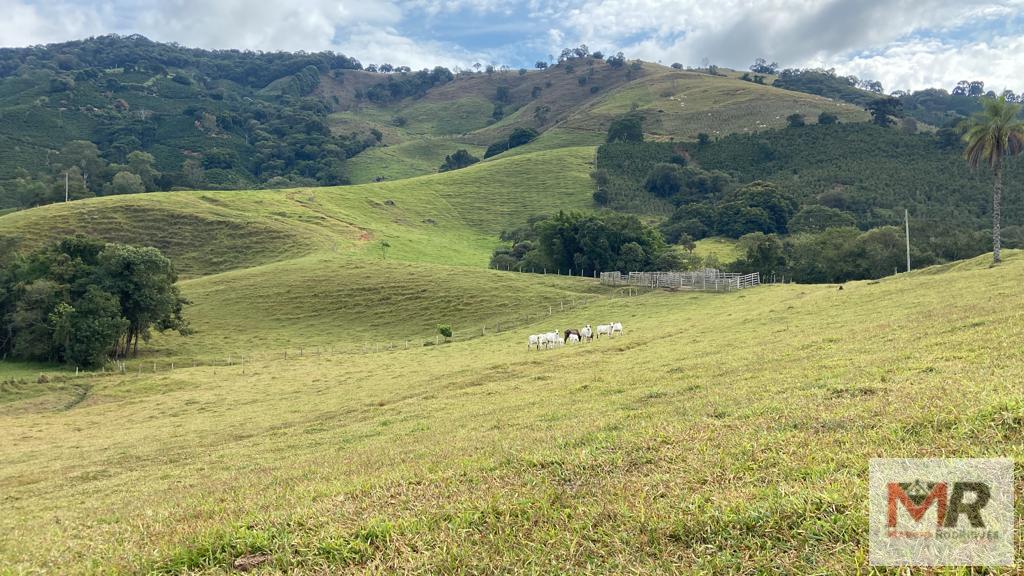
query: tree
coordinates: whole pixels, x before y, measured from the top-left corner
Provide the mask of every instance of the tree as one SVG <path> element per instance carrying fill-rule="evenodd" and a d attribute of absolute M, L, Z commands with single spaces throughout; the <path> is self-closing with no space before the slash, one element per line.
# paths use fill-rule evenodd
<path fill-rule="evenodd" d="M 201 187 L 205 181 L 205 171 L 201 162 L 195 159 L 187 159 L 182 164 L 181 170 L 183 179 L 186 185 L 193 188 Z"/>
<path fill-rule="evenodd" d="M 465 149 L 459 149 L 454 153 L 446 156 L 444 162 L 439 168 L 439 172 L 444 172 L 463 168 L 479 162 L 479 158 L 473 156 Z"/>
<path fill-rule="evenodd" d="M 622 52 L 619 52 L 612 56 L 609 57 L 605 60 L 608 65 L 614 69 L 622 68 L 625 64 L 626 60 Z"/>
<path fill-rule="evenodd" d="M 895 124 L 894 118 L 900 118 L 903 116 L 902 107 L 902 103 L 899 99 L 890 97 L 884 97 L 873 100 L 866 105 L 865 109 L 872 115 L 872 123 L 884 127 L 888 127 Z"/>
<path fill-rule="evenodd" d="M 638 114 L 629 114 L 612 121 L 608 129 L 607 138 L 607 143 L 620 142 L 643 142 L 644 138 L 642 124 L 643 118 Z"/>
<path fill-rule="evenodd" d="M 757 58 L 754 64 L 749 67 L 751 71 L 758 74 L 777 74 L 779 63 L 773 62 L 769 64 L 765 58 Z"/>
<path fill-rule="evenodd" d="M 765 234 L 761 232 L 754 232 L 743 236 L 739 240 L 738 245 L 743 254 L 742 258 L 733 264 L 734 270 L 746 272 L 757 272 L 763 277 L 769 277 L 774 274 L 780 273 L 786 268 L 786 260 L 782 241 L 775 234 Z"/>
<path fill-rule="evenodd" d="M 731 193 L 729 198 L 746 206 L 763 210 L 769 216 L 771 228 L 765 232 L 772 232 L 783 233 L 787 232 L 787 225 L 790 219 L 796 212 L 799 206 L 796 199 L 780 190 L 778 186 L 770 182 L 760 181 L 755 181 L 740 188 Z"/>
<path fill-rule="evenodd" d="M 72 166 L 53 180 L 51 196 L 52 201 L 60 202 L 64 201 L 65 197 L 70 200 L 74 200 L 93 197 L 95 195 L 92 190 L 87 187 L 86 180 L 81 170 L 78 166 Z"/>
<path fill-rule="evenodd" d="M 66 362 L 83 366 L 96 366 L 102 364 L 121 336 L 128 328 L 128 321 L 122 317 L 118 299 L 94 285 L 88 287 L 83 297 L 79 299 L 75 307 L 65 304 L 59 305 L 52 316 L 56 323 L 54 335 L 60 348 L 62 359 Z"/>
<path fill-rule="evenodd" d="M 814 233 L 823 231 L 830 228 L 851 227 L 856 227 L 856 220 L 851 214 L 837 209 L 815 204 L 804 207 L 789 220 L 787 227 L 790 233 Z"/>
<path fill-rule="evenodd" d="M 538 136 L 538 134 L 536 130 L 529 128 L 524 128 L 520 127 L 515 129 L 510 135 L 508 139 L 508 147 L 512 148 L 523 145 L 530 142 Z"/>
<path fill-rule="evenodd" d="M 805 126 L 805 115 L 798 113 L 794 113 L 786 117 L 786 119 L 789 127 L 801 127 Z"/>
<path fill-rule="evenodd" d="M 102 288 L 117 297 L 121 307 L 121 314 L 129 324 L 119 343 L 117 353 L 122 356 L 137 352 L 139 338 L 147 342 L 152 330 L 162 331 L 173 330 L 185 335 L 190 332 L 187 322 L 183 319 L 182 310 L 187 301 L 182 297 L 176 284 L 177 276 L 170 261 L 155 248 L 115 244 L 106 246 L 98 256 L 98 266 L 104 280 Z"/>
<path fill-rule="evenodd" d="M 451 338 L 453 334 L 452 326 L 449 324 L 439 324 L 437 327 L 439 334 L 447 340 Z"/>
<path fill-rule="evenodd" d="M 1024 152 L 1024 125 L 1019 118 L 1021 106 L 1009 103 L 1004 98 L 983 100 L 983 111 L 964 124 L 965 157 L 969 165 L 976 169 L 985 164 L 993 172 L 993 211 L 992 215 L 993 263 L 998 264 L 1001 260 L 1001 210 L 1003 186 L 1003 172 L 1006 159 Z"/>
<path fill-rule="evenodd" d="M 660 197 L 669 198 L 679 193 L 683 185 L 684 181 L 683 168 L 678 165 L 670 163 L 661 163 L 656 165 L 648 176 L 644 185 L 646 190 Z"/>
<path fill-rule="evenodd" d="M 823 125 L 833 125 L 839 123 L 839 119 L 836 114 L 831 112 L 824 111 L 819 114 L 818 119 L 818 124 Z"/>
<path fill-rule="evenodd" d="M 535 107 L 533 115 L 534 119 L 537 123 L 537 124 L 542 126 L 547 123 L 550 111 L 550 107 L 545 105 L 540 105 Z"/>
<path fill-rule="evenodd" d="M 126 171 L 119 171 L 112 179 L 109 188 L 109 193 L 114 195 L 127 194 L 132 194 L 145 192 L 145 187 L 141 178 L 136 174 Z"/>
<path fill-rule="evenodd" d="M 542 70 L 547 68 L 548 66 L 547 62 L 540 60 L 538 60 L 535 64 L 535 68 L 539 70 Z"/>
<path fill-rule="evenodd" d="M 676 70 L 682 70 L 683 66 L 680 62 L 675 62 L 671 64 L 671 68 L 675 69 Z"/>
<path fill-rule="evenodd" d="M 58 171 L 62 176 L 65 171 L 76 168 L 84 186 L 98 192 L 101 181 L 100 177 L 107 165 L 106 161 L 101 158 L 98 147 L 92 142 L 81 140 L 75 140 L 67 143 L 59 153 L 59 164 L 60 168 Z M 95 194 L 87 194 L 91 196 Z"/>
<path fill-rule="evenodd" d="M 134 174 L 140 177 L 146 191 L 152 191 L 157 189 L 156 182 L 162 174 L 154 168 L 155 160 L 154 156 L 148 153 L 136 150 L 128 154 L 127 159 L 129 171 Z"/>

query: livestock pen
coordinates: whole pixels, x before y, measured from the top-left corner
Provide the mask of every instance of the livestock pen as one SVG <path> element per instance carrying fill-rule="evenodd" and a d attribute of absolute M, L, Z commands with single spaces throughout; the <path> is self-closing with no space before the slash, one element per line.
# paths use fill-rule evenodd
<path fill-rule="evenodd" d="M 727 273 L 714 269 L 705 269 L 694 271 L 662 272 L 632 272 L 625 274 L 618 272 L 601 272 L 600 279 L 602 284 L 613 286 L 621 286 L 625 285 L 652 288 L 663 288 L 683 290 L 710 291 L 722 292 L 750 288 L 760 284 L 760 277 L 758 273 L 745 274 L 735 273 Z"/>

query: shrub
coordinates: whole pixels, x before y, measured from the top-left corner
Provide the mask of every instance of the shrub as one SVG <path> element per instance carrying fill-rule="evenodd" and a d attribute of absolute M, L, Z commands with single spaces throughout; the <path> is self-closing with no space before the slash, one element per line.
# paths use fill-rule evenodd
<path fill-rule="evenodd" d="M 444 172 L 463 168 L 479 162 L 480 159 L 473 156 L 465 149 L 459 149 L 454 153 L 446 156 L 444 162 L 439 168 L 439 172 Z"/>

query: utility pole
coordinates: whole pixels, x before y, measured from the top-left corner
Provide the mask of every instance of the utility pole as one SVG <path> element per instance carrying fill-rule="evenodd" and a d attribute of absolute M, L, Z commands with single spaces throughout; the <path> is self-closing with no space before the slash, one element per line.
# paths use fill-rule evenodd
<path fill-rule="evenodd" d="M 65 202 L 66 204 L 69 200 L 69 174 L 66 170 L 65 175 Z"/>
<path fill-rule="evenodd" d="M 911 271 L 910 245 L 909 224 L 909 218 L 908 211 L 909 210 L 905 209 L 905 220 L 906 242 L 906 250 L 907 272 Z"/>

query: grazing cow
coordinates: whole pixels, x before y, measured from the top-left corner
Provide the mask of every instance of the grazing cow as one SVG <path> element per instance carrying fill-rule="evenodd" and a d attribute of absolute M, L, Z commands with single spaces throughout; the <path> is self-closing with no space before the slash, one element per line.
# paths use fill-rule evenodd
<path fill-rule="evenodd" d="M 618 322 L 613 322 L 611 326 L 611 335 L 617 334 L 622 335 L 623 331 L 622 324 Z"/>
<path fill-rule="evenodd" d="M 569 334 L 568 338 L 566 339 L 567 343 L 572 344 L 576 344 L 580 342 L 580 337 L 578 333 L 574 332 Z"/>
<path fill-rule="evenodd" d="M 593 338 L 593 331 L 591 325 L 587 324 L 580 331 L 581 341 L 591 341 Z"/>
<path fill-rule="evenodd" d="M 530 335 L 528 339 L 528 351 L 532 348 L 540 349 L 540 343 L 541 335 Z"/>
<path fill-rule="evenodd" d="M 571 336 L 575 336 L 575 342 L 579 342 L 580 338 L 580 334 L 578 330 L 574 329 L 567 329 L 564 333 L 564 341 L 569 344 Z"/>
<path fill-rule="evenodd" d="M 601 324 L 596 327 L 596 336 L 598 339 L 603 335 L 611 336 L 611 324 Z"/>
<path fill-rule="evenodd" d="M 546 334 L 550 347 L 559 347 L 565 344 L 560 334 L 556 329 Z"/>
<path fill-rule="evenodd" d="M 559 345 L 562 341 L 557 331 L 551 331 L 553 332 L 544 333 L 539 336 L 540 340 L 540 346 L 544 348 L 552 348 Z"/>

